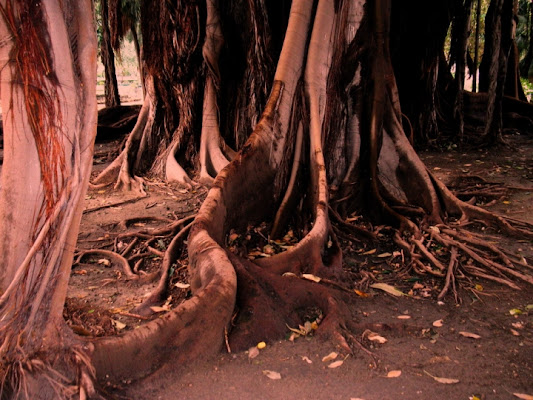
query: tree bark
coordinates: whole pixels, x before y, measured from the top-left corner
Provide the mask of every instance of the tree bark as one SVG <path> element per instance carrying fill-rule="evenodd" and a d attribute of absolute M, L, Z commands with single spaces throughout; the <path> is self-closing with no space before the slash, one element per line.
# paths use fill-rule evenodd
<path fill-rule="evenodd" d="M 113 48 L 111 44 L 111 39 L 109 25 L 109 15 L 108 0 L 101 0 L 102 37 L 101 50 L 101 56 L 104 67 L 105 79 L 105 103 L 106 107 L 114 107 L 120 105 L 120 98 L 116 74 Z"/>

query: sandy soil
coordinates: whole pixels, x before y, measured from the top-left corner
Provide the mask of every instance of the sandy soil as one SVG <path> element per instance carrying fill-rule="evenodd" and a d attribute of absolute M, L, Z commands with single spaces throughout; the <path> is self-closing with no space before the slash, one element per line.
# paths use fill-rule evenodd
<path fill-rule="evenodd" d="M 192 360 L 186 365 L 168 365 L 140 382 L 127 382 L 111 391 L 116 395 L 134 399 L 379 399 L 518 399 L 513 393 L 533 395 L 533 289 L 523 284 L 520 292 L 482 280 L 474 280 L 459 291 L 460 301 L 456 303 L 451 295 L 442 303 L 437 302 L 438 284 L 429 278 L 395 281 L 396 288 L 414 295 L 397 297 L 375 290 L 368 290 L 368 298 L 354 295 L 351 306 L 362 330 L 356 333 L 365 349 L 346 354 L 331 344 L 310 336 L 290 341 L 285 338 L 269 343 L 252 359 L 249 352 L 229 353 L 223 348 L 217 357 L 206 360 Z M 473 188 L 478 191 L 475 202 L 511 217 L 533 222 L 533 192 L 525 189 L 533 187 L 533 139 L 516 135 L 508 137 L 513 147 L 488 150 L 463 151 L 451 148 L 443 152 L 425 152 L 421 154 L 428 167 L 441 179 L 461 193 Z M 123 233 L 149 230 L 195 213 L 208 190 L 203 187 L 188 191 L 155 181 L 146 181 L 147 198 L 136 194 L 117 192 L 110 188 L 89 191 L 78 245 L 79 249 L 125 249 L 133 238 Z M 119 333 L 143 323 L 144 319 L 133 317 L 131 312 L 152 290 L 156 282 L 127 280 L 121 267 L 112 259 L 99 255 L 88 255 L 74 265 L 65 314 L 76 331 L 85 335 L 98 335 Z M 164 307 L 171 307 L 188 297 L 186 247 L 181 260 L 174 267 L 173 288 Z M 95 174 L 110 161 L 109 153 L 118 141 L 97 144 L 94 170 Z M 501 241 L 510 249 L 530 259 L 533 255 L 533 244 L 530 240 Z M 161 259 L 155 251 L 138 269 L 148 276 L 159 267 Z M 368 340 L 368 329 L 387 340 L 382 344 Z M 169 244 L 167 238 L 152 242 L 153 247 L 161 251 Z M 130 257 L 147 252 L 139 243 L 133 247 Z M 336 359 L 321 361 L 331 352 L 338 352 Z M 371 264 L 377 262 L 374 254 L 367 257 Z M 133 215 L 145 218 L 127 222 Z M 388 273 L 384 267 L 379 273 Z"/>

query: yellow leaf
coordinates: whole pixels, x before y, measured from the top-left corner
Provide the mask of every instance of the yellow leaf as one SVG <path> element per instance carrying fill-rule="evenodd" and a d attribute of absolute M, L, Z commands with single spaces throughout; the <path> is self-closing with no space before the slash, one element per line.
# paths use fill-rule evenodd
<path fill-rule="evenodd" d="M 478 284 L 476 284 L 475 287 L 475 289 L 479 291 L 483 291 L 483 289 L 484 289 L 482 285 Z"/>
<path fill-rule="evenodd" d="M 337 358 L 338 354 L 339 353 L 333 352 L 332 352 L 326 356 L 322 358 L 322 362 L 328 362 L 333 360 Z"/>
<path fill-rule="evenodd" d="M 263 341 L 261 342 L 259 342 L 256 347 L 259 349 L 264 349 L 266 347 L 266 343 Z"/>
<path fill-rule="evenodd" d="M 329 367 L 327 368 L 331 368 L 331 369 L 339 367 L 343 364 L 343 360 L 339 360 L 337 361 L 333 362 L 327 366 Z"/>
<path fill-rule="evenodd" d="M 509 310 L 509 313 L 512 315 L 518 315 L 522 314 L 522 311 L 519 309 L 515 309 L 517 308 Z"/>
<path fill-rule="evenodd" d="M 319 282 L 321 281 L 321 278 L 311 274 L 302 274 L 302 278 L 313 281 L 318 283 Z"/>
<path fill-rule="evenodd" d="M 354 292 L 359 296 L 364 298 L 369 297 L 369 294 L 359 290 L 355 289 L 354 288 Z"/>
<path fill-rule="evenodd" d="M 389 371 L 387 375 L 388 378 L 396 378 L 400 376 L 401 376 L 402 373 L 401 370 L 391 370 L 393 371 Z"/>

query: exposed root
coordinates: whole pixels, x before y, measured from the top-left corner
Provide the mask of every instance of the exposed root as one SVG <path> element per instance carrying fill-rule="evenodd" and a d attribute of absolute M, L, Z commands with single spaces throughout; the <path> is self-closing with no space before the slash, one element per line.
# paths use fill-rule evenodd
<path fill-rule="evenodd" d="M 101 249 L 94 249 L 92 250 L 85 250 L 78 254 L 75 260 L 74 264 L 79 264 L 85 256 L 102 256 L 110 259 L 122 267 L 122 270 L 128 279 L 136 280 L 140 277 L 133 272 L 129 264 L 128 260 L 121 255 L 116 253 L 112 251 Z"/>
<path fill-rule="evenodd" d="M 172 264 L 174 264 L 181 250 L 183 242 L 190 229 L 192 223 L 189 223 L 178 233 L 174 237 L 172 241 L 163 255 L 163 261 L 160 270 L 160 277 L 158 285 L 156 287 L 144 301 L 131 312 L 144 316 L 154 314 L 150 307 L 159 304 L 165 297 L 168 287 L 170 276 L 170 271 Z"/>

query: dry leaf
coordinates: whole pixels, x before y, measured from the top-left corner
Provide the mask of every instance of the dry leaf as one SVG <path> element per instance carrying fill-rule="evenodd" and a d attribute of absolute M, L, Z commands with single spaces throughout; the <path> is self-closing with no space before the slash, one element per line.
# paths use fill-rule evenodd
<path fill-rule="evenodd" d="M 475 339 L 480 339 L 481 337 L 482 336 L 473 333 L 462 331 L 458 333 L 465 337 Z"/>
<path fill-rule="evenodd" d="M 99 259 L 98 262 L 98 264 L 101 264 L 107 267 L 111 266 L 111 262 L 107 259 Z"/>
<path fill-rule="evenodd" d="M 121 330 L 125 328 L 126 328 L 127 325 L 123 323 L 122 322 L 117 320 L 111 319 L 112 323 L 117 330 Z"/>
<path fill-rule="evenodd" d="M 405 294 L 392 286 L 384 283 L 376 283 L 369 286 L 375 289 L 379 289 L 384 291 L 394 296 L 395 296 L 399 297 L 405 295 Z"/>
<path fill-rule="evenodd" d="M 291 272 L 287 272 L 282 275 L 282 276 L 286 277 L 290 276 L 293 277 L 297 277 L 297 275 Z"/>
<path fill-rule="evenodd" d="M 153 306 L 150 307 L 150 308 L 152 311 L 157 313 L 162 312 L 169 311 L 169 307 Z"/>
<path fill-rule="evenodd" d="M 443 325 L 443 320 L 441 319 L 434 321 L 432 325 L 435 327 L 442 327 Z"/>
<path fill-rule="evenodd" d="M 517 308 L 509 310 L 509 313 L 512 315 L 518 315 L 522 314 L 522 311 L 519 309 L 515 309 Z"/>
<path fill-rule="evenodd" d="M 402 372 L 401 370 L 391 370 L 393 371 L 389 371 L 387 375 L 387 378 L 396 378 L 400 376 L 401 376 Z"/>
<path fill-rule="evenodd" d="M 260 353 L 258 348 L 256 347 L 251 347 L 248 351 L 248 357 L 249 359 L 253 359 L 257 357 L 259 354 Z"/>
<path fill-rule="evenodd" d="M 268 370 L 263 370 L 263 374 L 267 376 L 268 378 L 273 380 L 277 380 L 281 379 L 281 375 L 279 372 Z"/>
<path fill-rule="evenodd" d="M 261 342 L 259 342 L 256 347 L 259 349 L 264 349 L 266 347 L 266 343 L 263 341 Z"/>
<path fill-rule="evenodd" d="M 326 356 L 322 358 L 322 362 L 328 362 L 333 360 L 337 358 L 338 357 L 338 353 L 334 352 L 332 352 Z"/>
<path fill-rule="evenodd" d="M 369 297 L 369 294 L 359 290 L 355 289 L 354 288 L 354 292 L 359 296 L 364 298 Z"/>
<path fill-rule="evenodd" d="M 377 342 L 381 344 L 383 344 L 387 342 L 387 339 L 374 332 L 369 331 L 368 335 L 367 333 L 367 338 L 368 340 Z"/>
<path fill-rule="evenodd" d="M 190 287 L 190 284 L 187 283 L 177 282 L 174 286 L 181 289 L 186 289 Z"/>
<path fill-rule="evenodd" d="M 458 379 L 448 378 L 437 377 L 430 374 L 426 371 L 424 369 L 424 373 L 431 377 L 436 381 L 443 384 L 454 384 L 459 382 L 459 380 Z"/>
<path fill-rule="evenodd" d="M 518 393 L 513 393 L 514 396 L 521 399 L 526 400 L 533 400 L 533 395 L 524 394 Z"/>
<path fill-rule="evenodd" d="M 377 257 L 382 258 L 384 258 L 392 256 L 392 254 L 388 252 L 384 252 L 386 253 L 382 253 L 378 255 L 377 256 Z"/>
<path fill-rule="evenodd" d="M 313 281 L 318 283 L 319 282 L 321 281 L 321 278 L 311 274 L 302 274 L 302 278 Z"/>
<path fill-rule="evenodd" d="M 343 360 L 337 360 L 339 361 L 332 362 L 332 363 L 328 365 L 328 368 L 333 369 L 339 367 L 343 364 Z"/>
<path fill-rule="evenodd" d="M 515 336 L 520 336 L 520 333 L 517 331 L 513 329 L 510 329 L 511 333 Z"/>
<path fill-rule="evenodd" d="M 374 254 L 377 250 L 378 249 L 374 249 L 367 251 L 361 254 L 364 255 L 369 255 Z"/>
<path fill-rule="evenodd" d="M 398 318 L 396 319 L 400 319 L 404 320 L 409 319 L 412 317 L 408 315 L 400 315 L 396 317 Z"/>
<path fill-rule="evenodd" d="M 311 361 L 307 356 L 302 356 L 302 360 L 308 362 L 306 363 L 310 364 L 312 363 L 312 359 Z"/>

